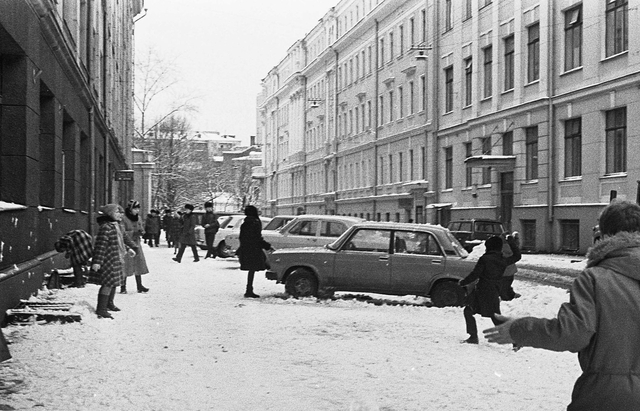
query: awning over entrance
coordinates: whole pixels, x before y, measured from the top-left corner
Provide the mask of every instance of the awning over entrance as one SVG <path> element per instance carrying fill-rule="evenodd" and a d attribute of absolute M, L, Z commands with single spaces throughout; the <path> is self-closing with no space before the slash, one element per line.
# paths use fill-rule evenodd
<path fill-rule="evenodd" d="M 516 157 L 515 155 L 481 155 L 477 156 L 472 156 L 465 159 L 465 163 L 467 167 L 478 168 L 487 168 L 489 167 L 501 170 L 502 171 L 513 171 L 515 167 Z"/>

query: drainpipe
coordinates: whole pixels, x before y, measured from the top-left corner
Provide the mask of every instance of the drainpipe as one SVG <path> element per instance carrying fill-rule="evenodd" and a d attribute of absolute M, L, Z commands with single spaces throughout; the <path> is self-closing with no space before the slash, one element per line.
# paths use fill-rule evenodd
<path fill-rule="evenodd" d="M 555 235 L 553 234 L 554 226 L 554 206 L 556 199 L 556 187 L 554 179 L 556 175 L 556 168 L 557 168 L 555 155 L 556 149 L 556 143 L 554 134 L 555 126 L 555 113 L 553 97 L 554 97 L 555 55 L 555 48 L 552 44 L 552 41 L 555 37 L 555 22 L 553 8 L 553 2 L 548 4 L 549 36 L 547 44 L 551 51 L 547 66 L 547 72 L 548 84 L 547 88 L 548 98 L 548 117 L 547 128 L 549 145 L 548 180 L 547 200 L 548 204 L 547 209 L 548 224 L 551 235 L 548 235 L 550 251 L 555 250 Z"/>
<path fill-rule="evenodd" d="M 439 157 L 438 153 L 439 149 L 438 144 L 439 120 L 440 107 L 439 106 L 439 63 L 437 55 L 439 52 L 439 39 L 440 37 L 438 32 L 439 28 L 436 22 L 439 15 L 439 1 L 434 1 L 434 23 L 432 24 L 433 32 L 432 62 L 433 94 L 433 104 L 431 108 L 433 129 L 432 138 L 432 152 L 433 160 L 432 169 L 433 191 L 435 194 L 435 202 L 440 203 L 439 186 Z M 424 132 L 427 136 L 425 149 L 429 148 L 428 141 L 428 129 Z M 425 218 L 427 215 L 427 205 L 428 201 L 425 201 Z M 425 82 L 429 85 L 427 74 L 425 72 Z M 427 0 L 427 7 L 429 1 Z M 435 217 L 437 220 L 437 213 Z M 434 220 L 433 223 L 438 222 Z"/>
<path fill-rule="evenodd" d="M 305 153 L 305 158 L 303 162 L 302 172 L 303 170 L 302 179 L 302 196 L 304 197 L 303 204 L 305 207 L 305 212 L 306 214 L 307 194 L 307 169 L 308 169 L 306 156 L 307 150 L 306 140 L 307 122 L 307 77 L 303 76 L 303 87 L 302 98 L 303 96 L 302 105 L 303 122 L 302 133 L 303 153 Z"/>
<path fill-rule="evenodd" d="M 374 182 L 373 186 L 374 190 L 373 194 L 372 215 L 374 221 L 376 220 L 377 210 L 377 201 L 379 180 L 378 179 L 378 143 L 379 133 L 378 129 L 379 117 L 379 72 L 378 67 L 380 63 L 379 60 L 379 22 L 376 18 L 375 23 L 375 46 L 374 48 L 376 57 L 374 71 L 375 84 L 373 100 L 374 102 L 374 120 L 372 123 L 374 130 Z"/>
<path fill-rule="evenodd" d="M 93 225 L 96 207 L 95 183 L 96 173 L 96 166 L 95 149 L 96 143 L 94 121 L 94 108 L 92 105 L 89 109 L 89 129 L 90 153 L 89 152 L 90 161 L 89 196 L 90 197 L 88 214 L 89 218 L 89 234 L 93 235 Z"/>
<path fill-rule="evenodd" d="M 335 202 L 337 195 L 338 169 L 337 165 L 338 159 L 337 155 L 338 137 L 339 126 L 338 121 L 339 104 L 338 106 L 339 84 L 338 72 L 339 68 L 339 54 L 337 50 L 333 49 L 335 57 L 335 70 L 334 81 L 335 85 L 334 90 L 334 132 L 333 141 L 331 145 L 331 149 L 333 154 L 333 168 L 334 172 L 332 177 L 332 186 L 334 194 L 334 213 L 337 214 L 337 209 L 338 203 Z"/>

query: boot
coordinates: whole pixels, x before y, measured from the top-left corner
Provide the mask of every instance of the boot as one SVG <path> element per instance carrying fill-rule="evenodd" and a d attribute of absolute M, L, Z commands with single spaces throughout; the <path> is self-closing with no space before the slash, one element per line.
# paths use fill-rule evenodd
<path fill-rule="evenodd" d="M 147 288 L 142 285 L 141 275 L 137 275 L 135 276 L 136 280 L 138 293 L 145 293 L 149 291 L 149 288 Z"/>
<path fill-rule="evenodd" d="M 122 285 L 120 289 L 120 293 L 123 294 L 127 294 L 127 290 L 126 285 Z"/>
<path fill-rule="evenodd" d="M 114 299 L 116 291 L 116 290 L 117 289 L 113 288 L 110 293 L 107 305 L 107 310 L 110 311 L 121 311 L 118 307 L 114 305 Z"/>
<path fill-rule="evenodd" d="M 479 340 L 477 335 L 469 335 L 471 336 L 467 339 L 463 341 L 463 343 L 474 344 L 479 344 Z"/>
<path fill-rule="evenodd" d="M 98 318 L 107 318 L 111 319 L 113 318 L 109 312 L 107 310 L 107 306 L 109 298 L 109 295 L 99 294 L 98 295 L 98 299 L 96 311 Z"/>

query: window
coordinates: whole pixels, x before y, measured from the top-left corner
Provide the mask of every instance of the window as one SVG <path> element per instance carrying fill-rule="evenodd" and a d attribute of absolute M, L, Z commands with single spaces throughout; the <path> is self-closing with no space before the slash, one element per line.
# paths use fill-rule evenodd
<path fill-rule="evenodd" d="M 453 187 L 453 147 L 448 147 L 444 149 L 445 165 L 445 189 L 449 189 Z"/>
<path fill-rule="evenodd" d="M 582 7 L 578 6 L 565 12 L 565 22 L 564 29 L 565 33 L 564 68 L 566 71 L 582 66 L 582 55 L 581 51 L 582 45 Z"/>
<path fill-rule="evenodd" d="M 617 109 L 606 112 L 606 174 L 612 173 L 626 172 L 626 153 L 627 149 L 626 114 L 626 107 Z"/>
<path fill-rule="evenodd" d="M 536 180 L 538 177 L 538 126 L 526 128 L 526 180 Z"/>
<path fill-rule="evenodd" d="M 422 232 L 396 231 L 394 241 L 394 253 L 433 255 L 444 255 L 436 240 L 431 234 Z"/>
<path fill-rule="evenodd" d="M 399 153 L 398 154 L 398 165 L 399 181 L 403 181 L 404 179 L 404 162 L 403 153 L 401 152 Z"/>
<path fill-rule="evenodd" d="M 628 0 L 608 0 L 606 8 L 606 56 L 608 57 L 622 52 L 628 50 Z"/>
<path fill-rule="evenodd" d="M 302 220 L 304 221 L 299 221 L 296 225 L 289 230 L 289 235 L 311 236 L 315 236 L 317 231 L 318 221 Z"/>
<path fill-rule="evenodd" d="M 492 147 L 491 141 L 491 137 L 486 137 L 481 139 L 482 155 L 491 155 Z M 482 184 L 484 185 L 491 184 L 491 167 L 482 167 Z"/>
<path fill-rule="evenodd" d="M 561 246 L 563 250 L 568 251 L 577 251 L 579 248 L 579 220 L 560 220 L 561 234 Z"/>
<path fill-rule="evenodd" d="M 389 122 L 393 122 L 395 119 L 394 93 L 393 91 L 389 91 Z"/>
<path fill-rule="evenodd" d="M 414 150 L 409 150 L 409 157 L 410 165 L 409 165 L 410 178 L 411 182 L 414 178 Z"/>
<path fill-rule="evenodd" d="M 415 99 L 414 82 L 410 80 L 409 85 L 409 115 L 414 114 L 415 110 Z"/>
<path fill-rule="evenodd" d="M 470 19 L 472 16 L 472 0 L 464 0 L 464 20 Z"/>
<path fill-rule="evenodd" d="M 536 250 L 536 220 L 522 220 L 523 237 L 522 240 L 522 249 L 531 250 Z"/>
<path fill-rule="evenodd" d="M 380 59 L 378 63 L 378 67 L 382 67 L 384 65 L 385 55 L 384 43 L 384 39 L 380 39 L 379 44 L 379 51 Z"/>
<path fill-rule="evenodd" d="M 539 79 L 540 50 L 539 24 L 534 24 L 528 28 L 528 56 L 527 79 L 529 83 Z"/>
<path fill-rule="evenodd" d="M 410 46 L 414 46 L 416 44 L 415 35 L 415 22 L 413 17 L 409 19 L 409 30 Z"/>
<path fill-rule="evenodd" d="M 394 34 L 395 33 L 391 32 L 389 34 L 389 49 L 390 47 L 389 57 L 390 61 L 392 61 L 394 57 Z"/>
<path fill-rule="evenodd" d="M 402 56 L 404 52 L 404 45 L 405 41 L 404 34 L 404 27 L 405 26 L 401 25 L 399 27 L 399 55 Z"/>
<path fill-rule="evenodd" d="M 502 151 L 503 155 L 513 155 L 513 133 L 512 131 L 508 131 L 502 135 Z"/>
<path fill-rule="evenodd" d="M 421 29 L 422 27 L 421 38 L 421 42 L 424 43 L 426 42 L 426 30 L 427 32 L 426 23 L 426 10 L 422 9 L 424 10 L 421 10 L 421 20 L 422 24 Z"/>
<path fill-rule="evenodd" d="M 367 122 L 367 128 L 371 129 L 372 109 L 372 104 L 370 100 L 368 101 L 367 102 L 367 117 L 368 115 Z"/>
<path fill-rule="evenodd" d="M 382 156 L 380 156 L 379 160 L 380 164 L 379 173 L 379 184 L 384 184 L 384 157 Z"/>
<path fill-rule="evenodd" d="M 510 35 L 504 39 L 504 61 L 505 69 L 504 76 L 504 91 L 510 90 L 514 88 L 514 36 Z"/>
<path fill-rule="evenodd" d="M 465 106 L 470 106 L 472 103 L 472 58 L 467 58 L 465 61 Z"/>
<path fill-rule="evenodd" d="M 469 187 L 473 185 L 473 181 L 472 177 L 473 175 L 473 171 L 472 167 L 466 166 L 465 173 L 465 183 L 466 187 Z M 464 142 L 465 154 L 465 158 L 468 158 L 472 156 L 472 143 L 470 142 L 466 142 L 465 144 Z"/>
<path fill-rule="evenodd" d="M 359 229 L 345 245 L 345 250 L 349 250 L 365 252 L 381 252 L 388 253 L 390 244 L 391 232 L 386 230 Z M 377 221 L 380 221 L 380 214 L 379 212 Z"/>
<path fill-rule="evenodd" d="M 445 0 L 445 31 L 447 31 L 452 30 L 453 26 L 452 5 L 452 0 Z"/>
<path fill-rule="evenodd" d="M 580 176 L 581 174 L 581 118 L 578 118 L 565 121 L 565 177 Z"/>
<path fill-rule="evenodd" d="M 420 76 L 421 89 L 421 93 L 420 110 L 425 112 L 426 108 L 426 97 L 427 99 L 426 92 L 426 79 L 425 75 Z"/>
<path fill-rule="evenodd" d="M 426 179 L 426 156 L 425 147 L 421 147 L 421 167 L 422 173 L 421 171 L 422 179 Z"/>
<path fill-rule="evenodd" d="M 445 69 L 445 112 L 447 113 L 453 111 L 453 67 L 449 67 Z"/>
<path fill-rule="evenodd" d="M 395 180 L 394 181 L 393 168 L 393 155 L 389 154 L 388 156 L 389 164 L 389 183 L 393 183 Z"/>
<path fill-rule="evenodd" d="M 379 115 L 379 119 L 378 124 L 379 126 L 383 124 L 384 124 L 384 115 L 383 117 L 384 111 L 384 98 L 385 97 L 381 96 L 379 98 L 379 111 L 378 109 Z"/>
<path fill-rule="evenodd" d="M 399 118 L 403 118 L 404 116 L 404 91 L 402 86 L 401 85 L 398 89 L 398 97 L 399 101 L 398 102 Z"/>
<path fill-rule="evenodd" d="M 483 97 L 488 98 L 492 96 L 492 63 L 493 59 L 492 52 L 493 54 L 492 46 L 488 46 L 483 50 L 484 58 L 484 92 Z"/>
<path fill-rule="evenodd" d="M 347 228 L 345 224 L 340 222 L 333 222 L 323 221 L 321 224 L 321 236 L 328 237 L 338 237 L 344 233 Z"/>

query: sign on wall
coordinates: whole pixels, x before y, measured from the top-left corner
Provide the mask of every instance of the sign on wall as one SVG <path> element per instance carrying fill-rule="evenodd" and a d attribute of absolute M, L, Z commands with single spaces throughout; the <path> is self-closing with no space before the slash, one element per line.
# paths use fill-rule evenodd
<path fill-rule="evenodd" d="M 114 174 L 114 180 L 117 181 L 133 181 L 134 179 L 134 171 L 132 170 L 116 170 Z"/>

